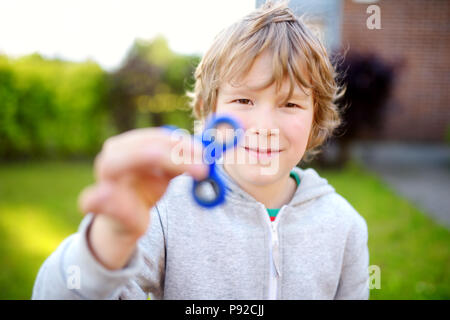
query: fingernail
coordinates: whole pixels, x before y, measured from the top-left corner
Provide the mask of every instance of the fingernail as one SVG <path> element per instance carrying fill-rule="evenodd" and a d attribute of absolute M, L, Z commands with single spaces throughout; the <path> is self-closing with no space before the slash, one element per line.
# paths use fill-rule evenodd
<path fill-rule="evenodd" d="M 99 185 L 97 192 L 96 191 L 95 201 L 97 202 L 104 201 L 110 196 L 112 189 L 109 185 L 105 184 L 104 184 L 100 186 Z"/>
<path fill-rule="evenodd" d="M 209 168 L 205 165 L 203 164 L 199 164 L 194 166 L 195 177 L 201 179 L 206 177 L 208 173 Z"/>
<path fill-rule="evenodd" d="M 152 148 L 153 149 L 146 149 L 144 152 L 145 156 L 149 158 L 150 159 L 155 158 L 153 157 L 158 156 L 162 154 L 161 150 L 156 149 Z"/>

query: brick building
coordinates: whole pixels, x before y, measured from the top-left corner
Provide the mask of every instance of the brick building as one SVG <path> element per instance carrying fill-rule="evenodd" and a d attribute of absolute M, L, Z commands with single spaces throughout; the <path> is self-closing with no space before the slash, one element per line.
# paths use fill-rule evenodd
<path fill-rule="evenodd" d="M 299 15 L 305 12 L 315 17 L 314 24 L 322 29 L 327 48 L 334 51 L 343 48 L 362 53 L 375 53 L 390 63 L 400 63 L 402 67 L 397 74 L 392 96 L 388 102 L 386 113 L 381 131 L 376 133 L 366 133 L 365 137 L 396 141 L 442 141 L 450 127 L 450 0 L 381 0 L 377 1 L 359 0 L 291 0 L 290 5 Z M 379 7 L 381 25 L 381 29 L 368 29 L 367 20 L 372 15 L 365 10 L 373 4 Z M 265 0 L 258 0 L 255 5 L 259 6 Z"/>

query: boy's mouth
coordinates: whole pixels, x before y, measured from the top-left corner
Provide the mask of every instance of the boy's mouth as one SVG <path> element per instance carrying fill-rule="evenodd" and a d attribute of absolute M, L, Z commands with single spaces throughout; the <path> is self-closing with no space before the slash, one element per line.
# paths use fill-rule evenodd
<path fill-rule="evenodd" d="M 258 160 L 267 161 L 280 154 L 283 150 L 277 149 L 271 149 L 269 148 L 265 149 L 253 148 L 245 146 L 244 147 L 244 148 L 249 155 L 257 159 Z"/>
<path fill-rule="evenodd" d="M 244 149 L 245 149 L 250 152 L 250 151 L 253 152 L 263 154 L 265 154 L 278 153 L 282 151 L 278 149 L 269 149 L 271 148 L 264 149 L 256 147 L 256 148 L 245 146 Z"/>

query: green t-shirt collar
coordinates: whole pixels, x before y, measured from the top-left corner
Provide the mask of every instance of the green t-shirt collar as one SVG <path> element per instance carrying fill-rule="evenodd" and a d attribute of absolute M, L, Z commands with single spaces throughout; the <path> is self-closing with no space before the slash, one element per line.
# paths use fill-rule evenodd
<path fill-rule="evenodd" d="M 275 208 L 273 209 L 267 208 L 267 211 L 270 217 L 276 217 L 280 209 L 281 208 Z M 300 183 L 300 179 L 298 175 L 298 173 L 293 170 L 290 173 L 290 177 L 294 178 L 296 182 L 297 186 L 298 187 Z"/>

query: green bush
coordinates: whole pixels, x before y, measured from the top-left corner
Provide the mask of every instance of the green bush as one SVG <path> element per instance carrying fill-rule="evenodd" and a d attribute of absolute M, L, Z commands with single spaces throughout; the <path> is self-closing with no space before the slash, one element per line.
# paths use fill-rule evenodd
<path fill-rule="evenodd" d="M 445 136 L 444 139 L 446 143 L 450 145 L 450 124 L 448 124 L 446 128 Z"/>
<path fill-rule="evenodd" d="M 0 55 L 0 158 L 7 159 L 38 157 L 87 156 L 95 154 L 108 134 L 108 115 L 105 101 L 107 92 L 107 85 L 105 72 L 96 64 L 92 62 L 76 63 L 53 60 L 46 60 L 36 54 L 13 60 Z"/>
<path fill-rule="evenodd" d="M 109 74 L 94 62 L 75 63 L 67 61 L 43 59 L 38 53 L 15 59 L 0 55 L 0 160 L 35 159 L 51 159 L 91 157 L 99 152 L 105 139 L 112 135 L 135 128 L 161 125 L 168 123 L 192 130 L 192 118 L 185 91 L 193 87 L 193 73 L 200 57 L 179 55 L 171 51 L 165 39 L 157 38 L 152 41 L 138 41 L 133 45 L 124 65 L 116 72 Z"/>

